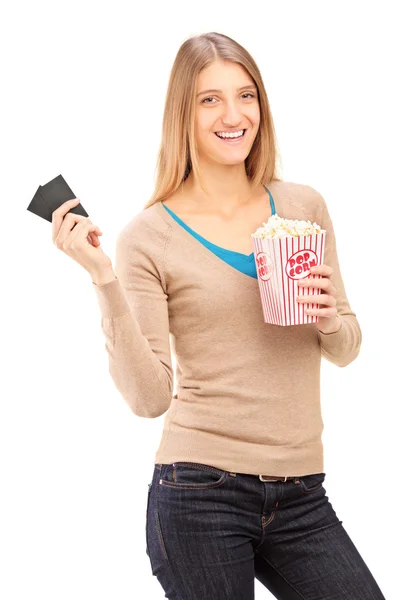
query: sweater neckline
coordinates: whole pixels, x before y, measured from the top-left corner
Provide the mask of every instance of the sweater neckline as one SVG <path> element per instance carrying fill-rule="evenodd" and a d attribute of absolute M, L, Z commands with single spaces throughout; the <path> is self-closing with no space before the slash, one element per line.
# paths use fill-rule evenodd
<path fill-rule="evenodd" d="M 255 278 L 237 269 L 230 264 L 224 261 L 203 244 L 176 221 L 168 211 L 167 211 L 159 200 L 154 204 L 156 210 L 163 220 L 169 224 L 177 234 L 184 237 L 191 245 L 195 245 L 196 247 L 207 261 L 219 266 L 223 269 L 232 274 L 238 274 L 243 281 L 249 282 L 252 287 L 258 285 L 258 277 Z M 280 206 L 276 199 L 276 193 L 274 196 L 275 214 L 279 214 L 279 210 Z M 238 253 L 242 256 L 250 259 L 254 257 L 254 252 L 249 255 Z M 272 195 L 273 193 L 271 189 L 272 180 L 267 187 L 271 192 Z M 267 195 L 269 199 L 268 192 Z"/>
<path fill-rule="evenodd" d="M 193 229 L 189 226 L 177 215 L 168 207 L 163 203 L 161 203 L 164 207 L 171 215 L 174 219 L 178 223 L 202 243 L 208 247 L 215 248 L 218 253 L 229 256 L 234 256 L 239 259 L 248 263 L 254 260 L 254 250 L 249 254 L 245 254 L 237 251 L 233 251 L 222 247 L 211 242 L 199 234 Z M 269 189 L 265 186 L 264 186 L 269 198 L 269 205 L 271 209 L 272 215 L 277 213 L 276 211 L 272 195 Z M 266 218 L 264 222 L 267 220 Z"/>

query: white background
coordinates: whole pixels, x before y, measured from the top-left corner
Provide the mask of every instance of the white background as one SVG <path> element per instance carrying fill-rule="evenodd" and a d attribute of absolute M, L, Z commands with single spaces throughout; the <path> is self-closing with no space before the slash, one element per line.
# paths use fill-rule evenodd
<path fill-rule="evenodd" d="M 111 380 L 97 301 L 88 272 L 52 244 L 50 223 L 26 210 L 38 186 L 62 173 L 94 223 L 102 229 L 102 249 L 114 260 L 115 239 L 125 224 L 142 209 L 154 188 L 154 171 L 169 72 L 179 46 L 189 36 L 213 30 L 231 36 L 248 49 L 260 67 L 271 106 L 283 162 L 283 179 L 311 185 L 325 197 L 334 224 L 342 273 L 350 304 L 358 317 L 364 337 L 360 356 L 343 370 L 323 360 L 322 377 L 326 487 L 329 499 L 388 600 L 398 598 L 398 501 L 399 495 L 397 406 L 399 398 L 399 253 L 397 239 L 399 228 L 399 153 L 398 22 L 395 18 L 395 2 L 199 2 L 16 2 L 3 13 L 1 26 L 1 270 L 2 356 L 0 432 L 0 565 L 0 596 L 6 600 L 63 600 L 163 598 L 164 594 L 152 572 L 145 550 L 145 517 L 147 493 L 164 419 L 148 420 L 133 415 Z M 269 592 L 256 580 L 256 598 L 272 598 Z"/>

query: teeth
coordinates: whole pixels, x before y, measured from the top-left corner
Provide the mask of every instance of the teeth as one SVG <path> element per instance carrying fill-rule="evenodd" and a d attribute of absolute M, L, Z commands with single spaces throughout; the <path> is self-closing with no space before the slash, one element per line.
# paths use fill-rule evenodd
<path fill-rule="evenodd" d="M 236 138 L 240 137 L 244 134 L 244 130 L 241 130 L 241 131 L 233 133 L 222 133 L 216 132 L 216 134 L 218 137 L 225 138 Z"/>

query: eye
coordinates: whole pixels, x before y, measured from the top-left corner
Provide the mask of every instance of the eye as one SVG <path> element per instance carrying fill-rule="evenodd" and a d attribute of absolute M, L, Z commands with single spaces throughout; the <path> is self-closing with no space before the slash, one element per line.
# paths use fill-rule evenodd
<path fill-rule="evenodd" d="M 213 102 L 206 102 L 206 100 L 209 100 L 215 98 L 213 97 L 207 97 L 202 100 L 202 103 L 210 104 Z M 251 93 L 245 93 L 241 95 L 243 96 L 241 97 L 246 96 L 250 96 L 252 98 L 256 97 Z"/>

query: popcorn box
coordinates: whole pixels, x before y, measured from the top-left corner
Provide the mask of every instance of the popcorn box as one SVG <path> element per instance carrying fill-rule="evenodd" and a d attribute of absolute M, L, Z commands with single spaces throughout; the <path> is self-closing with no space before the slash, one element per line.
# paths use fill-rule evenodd
<path fill-rule="evenodd" d="M 296 296 L 307 295 L 317 295 L 323 293 L 323 289 L 304 286 L 298 286 L 298 281 L 305 278 L 321 279 L 322 275 L 309 273 L 310 268 L 324 262 L 324 255 L 326 231 L 321 232 L 310 235 L 288 236 L 277 238 L 266 237 L 262 238 L 252 236 L 252 240 L 263 313 L 264 322 L 283 326 L 313 323 L 319 322 L 319 317 L 315 315 L 309 315 L 304 312 L 306 308 L 322 308 L 316 303 L 300 303 L 296 301 Z"/>

